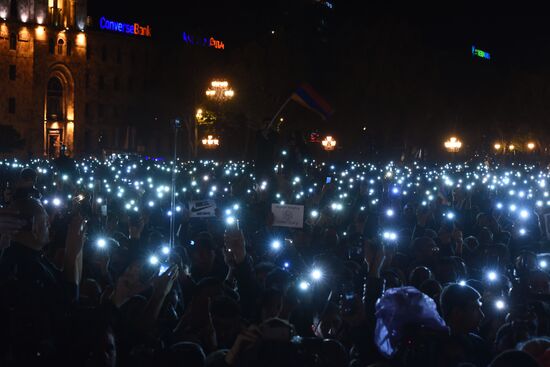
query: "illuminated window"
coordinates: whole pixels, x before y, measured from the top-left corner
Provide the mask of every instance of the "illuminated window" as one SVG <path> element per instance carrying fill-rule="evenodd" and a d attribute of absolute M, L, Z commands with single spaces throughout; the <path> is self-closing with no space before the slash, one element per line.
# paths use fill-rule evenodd
<path fill-rule="evenodd" d="M 64 40 L 60 38 L 57 42 L 57 53 L 60 55 L 62 55 L 63 51 Z"/>
<path fill-rule="evenodd" d="M 64 116 L 63 111 L 63 87 L 61 82 L 58 77 L 53 77 L 48 81 L 47 90 L 47 119 L 50 121 L 58 121 L 63 120 Z"/>
<path fill-rule="evenodd" d="M 16 50 L 17 40 L 16 34 L 15 33 L 11 33 L 9 37 L 9 46 L 10 50 Z"/>
<path fill-rule="evenodd" d="M 15 114 L 16 108 L 16 99 L 14 97 L 10 97 L 8 100 L 8 113 L 13 114 Z"/>
<path fill-rule="evenodd" d="M 48 9 L 50 21 L 50 23 L 54 25 L 54 26 L 58 26 L 62 24 L 63 6 L 63 0 L 49 0 L 48 3 Z"/>
<path fill-rule="evenodd" d="M 16 80 L 16 65 L 9 65 L 9 79 L 13 81 Z"/>

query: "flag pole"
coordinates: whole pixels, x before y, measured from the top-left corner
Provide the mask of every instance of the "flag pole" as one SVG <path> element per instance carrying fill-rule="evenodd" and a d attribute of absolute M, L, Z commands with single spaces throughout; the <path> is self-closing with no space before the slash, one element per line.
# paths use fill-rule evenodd
<path fill-rule="evenodd" d="M 289 102 L 291 99 L 292 95 L 288 97 L 288 98 L 284 103 L 279 109 L 272 119 L 267 127 L 268 131 L 269 130 L 278 116 Z"/>

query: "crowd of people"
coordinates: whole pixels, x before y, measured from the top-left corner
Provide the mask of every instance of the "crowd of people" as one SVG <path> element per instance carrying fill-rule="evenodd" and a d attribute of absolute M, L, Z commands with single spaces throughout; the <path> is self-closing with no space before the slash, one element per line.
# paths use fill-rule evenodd
<path fill-rule="evenodd" d="M 547 170 L 517 162 L 504 165 L 488 162 L 439 165 L 413 162 L 409 164 L 325 163 L 282 152 L 273 166 L 255 167 L 253 162 L 212 161 L 174 162 L 143 156 L 113 155 L 104 160 L 91 158 L 59 163 L 46 160 L 0 160 L 2 192 L 0 215 L 0 365 L 5 366 L 327 366 L 411 366 L 550 367 L 550 252 L 550 175 Z M 291 213 L 279 210 L 286 206 L 294 208 Z"/>

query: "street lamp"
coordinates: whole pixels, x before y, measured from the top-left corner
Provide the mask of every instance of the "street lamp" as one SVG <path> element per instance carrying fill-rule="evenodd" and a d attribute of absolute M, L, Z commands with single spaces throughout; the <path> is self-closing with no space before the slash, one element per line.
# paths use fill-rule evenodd
<path fill-rule="evenodd" d="M 336 140 L 334 140 L 332 136 L 327 136 L 326 138 L 321 141 L 323 142 L 321 142 L 324 149 L 324 150 L 329 151 L 330 151 L 334 150 L 337 143 Z"/>
<path fill-rule="evenodd" d="M 515 146 L 514 144 L 510 144 L 508 147 L 508 150 L 512 152 L 515 150 Z"/>
<path fill-rule="evenodd" d="M 202 139 L 202 143 L 205 148 L 208 149 L 214 149 L 218 147 L 219 145 L 219 140 L 218 138 L 214 138 L 212 135 L 208 135 L 207 137 Z"/>
<path fill-rule="evenodd" d="M 444 142 L 444 145 L 447 151 L 454 153 L 456 153 L 460 150 L 462 146 L 462 142 L 455 137 L 450 137 L 450 139 Z"/>
<path fill-rule="evenodd" d="M 235 94 L 234 90 L 231 89 L 228 81 L 223 81 L 215 80 L 211 82 L 211 86 L 205 92 L 206 96 L 211 99 L 215 99 L 219 101 L 224 101 L 233 98 Z"/>
<path fill-rule="evenodd" d="M 497 152 L 501 150 L 502 146 L 500 143 L 495 143 L 494 146 L 494 148 Z"/>
<path fill-rule="evenodd" d="M 535 149 L 535 145 L 536 146 L 534 142 L 528 142 L 527 145 L 528 150 L 532 151 Z"/>

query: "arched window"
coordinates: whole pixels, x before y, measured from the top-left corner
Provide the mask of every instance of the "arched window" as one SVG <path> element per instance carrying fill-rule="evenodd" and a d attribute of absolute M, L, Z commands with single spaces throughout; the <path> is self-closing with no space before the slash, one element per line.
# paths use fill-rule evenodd
<path fill-rule="evenodd" d="M 60 38 L 57 42 L 57 53 L 60 55 L 62 55 L 63 51 L 64 40 Z"/>
<path fill-rule="evenodd" d="M 53 77 L 48 81 L 47 90 L 47 119 L 50 121 L 58 121 L 63 120 L 63 87 L 61 82 L 58 77 Z"/>

